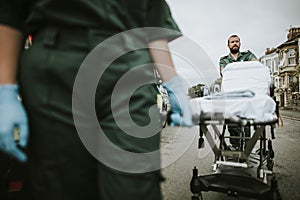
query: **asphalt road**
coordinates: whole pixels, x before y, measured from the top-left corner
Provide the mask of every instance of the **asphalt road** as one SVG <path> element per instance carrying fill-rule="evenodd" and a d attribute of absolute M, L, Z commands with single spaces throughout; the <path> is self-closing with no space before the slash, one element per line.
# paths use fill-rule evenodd
<path fill-rule="evenodd" d="M 192 175 L 192 168 L 196 165 L 199 169 L 199 175 L 212 174 L 212 167 L 214 156 L 208 144 L 206 143 L 204 148 L 199 151 L 197 147 L 198 135 L 198 127 L 190 128 L 180 128 L 167 127 L 163 130 L 162 137 L 162 158 L 163 168 L 162 172 L 166 179 L 162 186 L 164 200 L 187 200 L 191 199 L 191 194 L 189 190 L 189 185 Z M 300 192 L 299 188 L 300 182 L 300 162 L 299 157 L 300 153 L 300 120 L 294 119 L 283 116 L 284 125 L 282 128 L 276 127 L 275 132 L 276 138 L 273 142 L 273 148 L 275 152 L 275 163 L 272 174 L 278 178 L 278 186 L 283 200 L 300 200 Z M 211 192 L 203 192 L 203 196 L 205 200 L 232 200 L 238 198 L 229 197 L 225 194 L 209 191 Z M 239 197 L 238 199 L 245 200 L 250 198 Z"/>

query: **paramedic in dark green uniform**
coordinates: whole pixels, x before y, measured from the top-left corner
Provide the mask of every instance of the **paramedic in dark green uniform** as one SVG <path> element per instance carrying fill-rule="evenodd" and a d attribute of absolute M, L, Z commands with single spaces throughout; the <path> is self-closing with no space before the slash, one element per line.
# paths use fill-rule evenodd
<path fill-rule="evenodd" d="M 78 70 L 91 50 L 106 39 L 126 30 L 143 27 L 161 27 L 179 31 L 172 18 L 168 6 L 164 0 L 1 0 L 0 7 L 0 149 L 24 163 L 28 158 L 31 168 L 34 193 L 37 200 L 139 200 L 161 200 L 160 184 L 161 178 L 159 153 L 150 161 L 130 163 L 145 168 L 136 173 L 119 170 L 98 161 L 85 147 L 76 129 L 73 117 L 79 115 L 89 119 L 84 110 L 72 110 L 73 87 Z M 136 38 L 124 37 L 117 37 L 118 42 L 102 51 L 100 55 L 107 59 L 115 51 L 127 52 L 112 62 L 102 75 L 94 99 L 95 103 L 94 108 L 100 125 L 107 137 L 121 149 L 135 153 L 159 152 L 160 130 L 148 138 L 129 136 L 126 131 L 118 127 L 113 115 L 124 112 L 123 99 L 130 94 L 129 108 L 131 119 L 142 128 L 150 123 L 149 111 L 156 102 L 157 91 L 154 82 L 140 86 L 131 94 L 126 93 L 126 84 L 116 98 L 112 98 L 114 87 L 121 77 L 136 66 L 144 66 L 136 72 L 139 80 L 154 80 L 153 64 L 145 67 L 143 64 L 155 63 L 164 83 L 163 86 L 168 90 L 173 113 L 171 117 L 174 125 L 192 126 L 192 118 L 186 91 L 182 90 L 182 81 L 176 73 L 169 52 L 158 50 L 168 48 L 168 41 L 180 36 L 179 32 L 164 31 L 161 33 L 151 32 Z M 34 37 L 32 45 L 28 50 L 23 50 L 24 40 L 29 33 Z M 139 42 L 144 42 L 149 48 L 126 51 Z M 110 159 L 117 162 L 128 163 L 127 159 L 112 153 Z M 14 142 L 13 133 L 16 127 L 19 131 L 19 146 Z M 84 102 L 87 97 L 81 94 L 76 94 L 80 100 Z M 92 79 L 88 77 L 84 82 L 88 86 Z M 28 147 L 28 155 L 23 152 L 23 147 Z M 131 79 L 128 83 L 134 85 L 135 79 Z M 17 98 L 20 90 L 22 102 Z M 104 60 L 99 59 L 99 68 Z M 153 111 L 158 118 L 158 109 Z M 83 108 L 90 105 L 83 103 Z M 165 70 L 167 65 L 171 70 Z M 111 102 L 117 100 L 117 105 Z"/>
<path fill-rule="evenodd" d="M 230 51 L 230 52 L 228 55 L 221 57 L 219 63 L 220 69 L 220 73 L 222 73 L 222 71 L 226 66 L 228 64 L 234 62 L 253 61 L 257 60 L 256 56 L 249 50 L 242 52 L 240 52 L 240 46 L 241 44 L 240 39 L 237 35 L 233 35 L 228 38 L 228 47 Z"/>
<path fill-rule="evenodd" d="M 222 71 L 226 66 L 228 64 L 234 62 L 254 61 L 257 60 L 256 56 L 249 50 L 241 52 L 240 53 L 240 48 L 241 44 L 239 36 L 235 35 L 231 35 L 228 39 L 228 44 L 227 44 L 230 51 L 228 55 L 221 57 L 219 63 L 220 69 L 220 73 L 222 76 Z M 231 136 L 239 136 L 240 131 L 241 133 L 241 129 L 239 126 L 235 125 L 229 125 L 228 127 L 228 131 L 229 131 Z M 231 144 L 235 147 L 239 147 L 239 140 L 237 139 L 230 139 Z M 248 127 L 245 128 L 246 136 L 250 136 L 250 131 Z"/>

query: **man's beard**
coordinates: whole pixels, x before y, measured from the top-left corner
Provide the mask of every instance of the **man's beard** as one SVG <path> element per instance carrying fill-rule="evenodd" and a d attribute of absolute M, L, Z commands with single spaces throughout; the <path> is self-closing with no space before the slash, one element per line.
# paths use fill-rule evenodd
<path fill-rule="evenodd" d="M 239 47 L 237 46 L 232 46 L 234 47 L 230 48 L 230 52 L 233 54 L 235 54 L 239 52 Z"/>

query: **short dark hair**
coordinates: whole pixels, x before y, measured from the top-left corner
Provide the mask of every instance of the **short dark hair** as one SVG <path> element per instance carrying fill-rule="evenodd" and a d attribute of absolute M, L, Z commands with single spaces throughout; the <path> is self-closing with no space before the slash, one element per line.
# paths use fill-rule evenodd
<path fill-rule="evenodd" d="M 239 36 L 234 34 L 234 35 L 229 36 L 228 40 L 228 44 L 229 44 L 229 40 L 232 38 L 236 37 L 239 38 L 240 41 L 240 37 Z"/>

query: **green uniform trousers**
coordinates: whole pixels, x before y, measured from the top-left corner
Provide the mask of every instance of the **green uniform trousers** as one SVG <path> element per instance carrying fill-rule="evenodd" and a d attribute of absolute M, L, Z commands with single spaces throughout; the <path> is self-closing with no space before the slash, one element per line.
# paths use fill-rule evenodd
<path fill-rule="evenodd" d="M 37 200 L 133 200 L 161 200 L 160 186 L 161 176 L 159 168 L 148 172 L 132 173 L 122 171 L 109 167 L 95 159 L 85 147 L 80 139 L 75 127 L 72 112 L 72 93 L 74 81 L 79 67 L 92 48 L 108 37 L 108 35 L 94 30 L 66 30 L 50 27 L 33 34 L 33 44 L 29 49 L 22 52 L 19 71 L 19 80 L 22 98 L 28 113 L 30 126 L 29 157 L 35 194 Z M 100 125 L 110 140 L 119 147 L 131 152 L 141 153 L 159 150 L 160 131 L 150 137 L 144 138 L 133 137 L 127 134 L 118 127 L 112 115 L 112 109 L 122 112 L 122 108 L 111 108 L 111 94 L 115 84 L 121 76 L 134 66 L 152 62 L 147 50 L 131 52 L 118 58 L 105 72 L 101 78 L 95 97 L 95 108 Z M 130 116 L 139 126 L 145 126 L 150 122 L 149 113 L 149 108 L 155 104 L 157 91 L 154 83 L 139 87 L 130 98 Z M 153 68 L 149 67 L 138 72 L 145 78 L 153 79 Z M 150 169 L 153 165 L 160 166 L 159 153 L 153 163 L 145 163 Z M 118 100 L 122 102 L 122 97 L 129 95 L 121 91 Z M 112 153 L 111 158 L 119 160 L 123 159 Z M 119 48 L 126 48 L 126 42 L 119 46 Z M 109 51 L 103 53 L 109 55 Z"/>
<path fill-rule="evenodd" d="M 234 136 L 241 137 L 242 135 L 242 127 L 239 125 L 234 124 L 230 124 L 229 126 L 228 124 L 228 130 L 230 134 L 230 136 Z M 240 143 L 241 139 L 231 138 L 230 137 L 230 142 L 232 146 L 236 147 L 240 147 L 241 141 Z M 250 137 L 251 135 L 250 131 L 250 127 L 249 126 L 245 126 L 244 129 L 245 133 L 245 137 Z M 246 145 L 248 140 L 248 138 L 246 141 Z"/>

